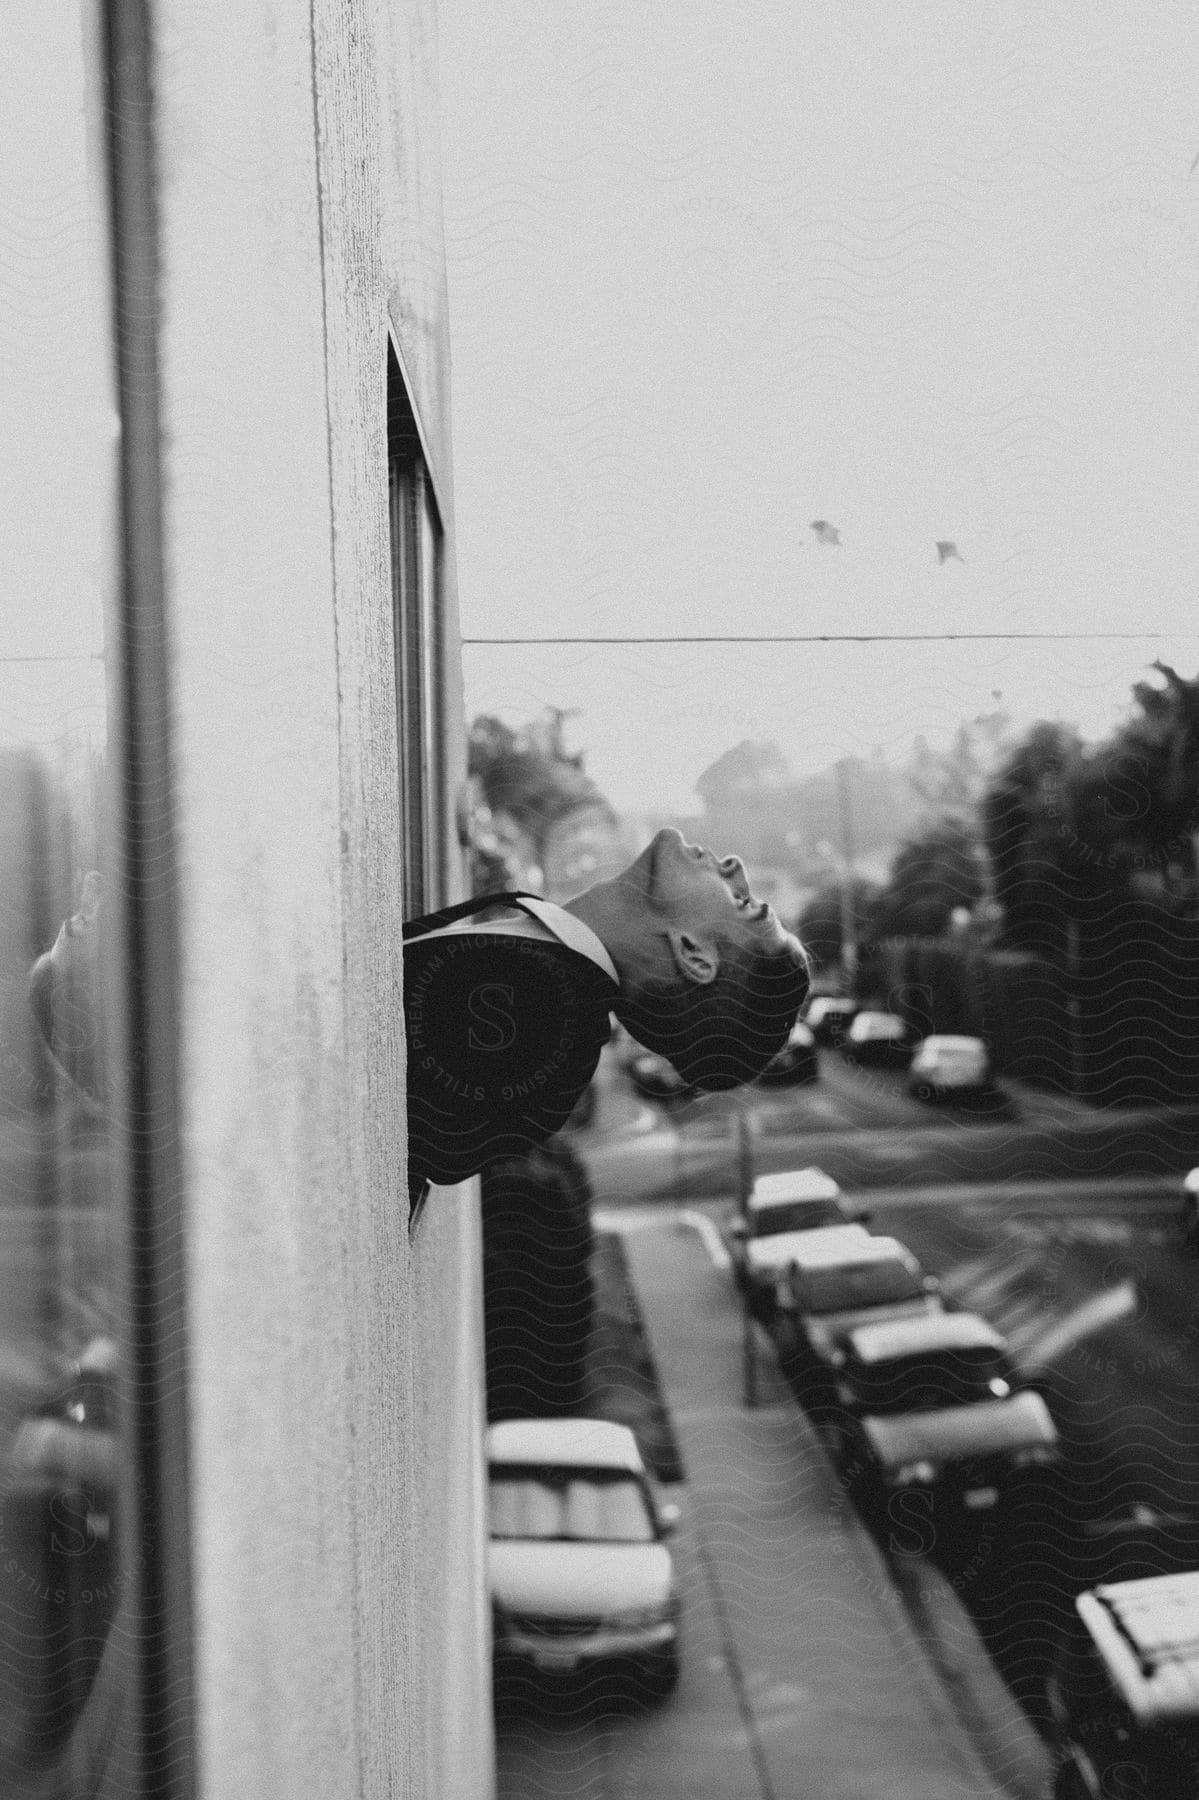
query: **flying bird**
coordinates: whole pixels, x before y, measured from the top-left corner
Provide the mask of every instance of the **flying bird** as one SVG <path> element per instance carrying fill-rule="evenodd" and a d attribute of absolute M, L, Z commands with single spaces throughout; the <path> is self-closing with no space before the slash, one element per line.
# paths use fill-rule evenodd
<path fill-rule="evenodd" d="M 964 562 L 964 558 L 960 554 L 955 543 L 951 541 L 937 541 L 936 546 L 940 566 L 953 557 Z"/>
<path fill-rule="evenodd" d="M 1199 166 L 1199 154 L 1197 154 L 1191 165 L 1188 175 L 1193 175 L 1197 166 Z"/>
<path fill-rule="evenodd" d="M 841 539 L 838 529 L 827 521 L 820 520 L 812 522 L 811 527 L 819 543 L 832 546 L 841 546 Z"/>

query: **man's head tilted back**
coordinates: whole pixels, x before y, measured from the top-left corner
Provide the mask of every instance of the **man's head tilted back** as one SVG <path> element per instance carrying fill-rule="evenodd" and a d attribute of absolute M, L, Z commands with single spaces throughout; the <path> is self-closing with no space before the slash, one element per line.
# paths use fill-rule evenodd
<path fill-rule="evenodd" d="M 742 862 L 687 843 L 677 830 L 662 830 L 621 876 L 593 888 L 567 904 L 603 941 L 619 972 L 622 993 L 613 1010 L 644 1046 L 666 1056 L 684 1079 L 712 1092 L 754 1079 L 786 1041 L 810 987 L 810 963 L 798 939 L 783 927 L 770 907 L 751 895 Z"/>

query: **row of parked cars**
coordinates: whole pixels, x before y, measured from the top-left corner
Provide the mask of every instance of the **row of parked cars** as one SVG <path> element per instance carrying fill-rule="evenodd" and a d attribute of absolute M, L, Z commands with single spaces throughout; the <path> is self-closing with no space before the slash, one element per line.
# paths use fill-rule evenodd
<path fill-rule="evenodd" d="M 868 1524 L 882 1527 L 894 1494 L 922 1489 L 946 1518 L 999 1508 L 1007 1491 L 1031 1468 L 1046 1468 L 1060 1460 L 1057 1432 L 1043 1397 L 1021 1380 L 998 1333 L 980 1315 L 948 1307 L 937 1281 L 898 1238 L 867 1231 L 868 1214 L 852 1204 L 823 1170 L 811 1168 L 759 1177 L 728 1233 L 732 1269 L 751 1313 L 774 1330 L 781 1358 Z"/>
<path fill-rule="evenodd" d="M 787 1041 L 757 1080 L 764 1086 L 802 1085 L 819 1079 L 818 1046 L 839 1048 L 849 1061 L 863 1067 L 907 1068 L 909 1092 L 927 1102 L 993 1092 L 993 1071 L 985 1043 L 977 1037 L 940 1033 L 922 1037 L 896 1013 L 842 996 L 818 995 L 810 1001 L 803 1018 L 796 1023 Z M 631 1042 L 623 1062 L 634 1087 L 647 1097 L 666 1101 L 684 1097 L 691 1091 L 666 1058 Z"/>
<path fill-rule="evenodd" d="M 991 1093 L 995 1082 L 990 1056 L 982 1038 L 964 1034 L 937 1033 L 923 1036 L 897 1013 L 841 995 L 818 995 L 809 1002 L 804 1021 L 815 1044 L 837 1047 L 851 1061 L 860 1066 L 908 1070 L 908 1088 L 914 1097 L 929 1101 Z"/>
<path fill-rule="evenodd" d="M 942 1550 L 958 1541 L 955 1527 L 997 1517 L 1008 1501 L 1062 1464 L 1057 1430 L 1043 1396 L 1020 1374 L 1001 1335 L 983 1316 L 947 1304 L 938 1283 L 898 1239 L 866 1231 L 869 1219 L 822 1170 L 810 1168 L 759 1177 L 727 1233 L 734 1277 L 752 1314 L 773 1328 L 781 1358 L 863 1518 L 877 1532 L 909 1519 L 899 1496 L 925 1495 Z M 1088 1585 L 1075 1601 L 1048 1694 L 1056 1747 L 1055 1800 L 1108 1800 L 1118 1792 L 1154 1800 L 1192 1800 L 1199 1791 L 1199 1569 Z M 1187 1199 L 1199 1197 L 1199 1172 L 1187 1184 Z"/>

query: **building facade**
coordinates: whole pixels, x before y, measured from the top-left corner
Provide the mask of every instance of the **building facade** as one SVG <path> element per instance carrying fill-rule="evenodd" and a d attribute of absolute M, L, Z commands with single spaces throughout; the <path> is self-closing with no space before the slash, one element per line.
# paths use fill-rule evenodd
<path fill-rule="evenodd" d="M 177 0 L 17 0 L 3 70 L 4 196 L 12 286 L 0 340 L 16 408 L 0 454 L 14 533 L 0 618 L 0 1030 L 0 1568 L 4 1791 L 27 1795 L 484 1796 L 492 1790 L 478 1207 L 475 1185 L 420 1196 L 406 1192 L 401 921 L 466 890 L 454 818 L 464 765 L 453 555 L 447 332 L 439 190 L 435 19 L 430 0 L 193 9 Z"/>

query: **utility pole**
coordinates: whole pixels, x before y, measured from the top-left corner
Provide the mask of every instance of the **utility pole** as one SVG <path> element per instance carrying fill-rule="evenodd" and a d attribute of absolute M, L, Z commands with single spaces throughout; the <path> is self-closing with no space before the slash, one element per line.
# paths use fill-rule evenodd
<path fill-rule="evenodd" d="M 749 1221 L 749 1200 L 754 1174 L 753 1120 L 747 1095 L 742 1090 L 737 1094 L 735 1116 L 735 1147 L 736 1181 L 739 1215 L 741 1221 Z M 743 1402 L 748 1408 L 756 1405 L 757 1397 L 755 1328 L 750 1306 L 751 1284 L 747 1281 L 743 1290 L 742 1337 Z"/>
<path fill-rule="evenodd" d="M 843 758 L 835 766 L 841 846 L 840 910 L 841 916 L 841 973 L 845 991 L 852 994 L 857 968 L 857 944 L 854 911 L 855 847 L 849 776 L 849 758 Z"/>
<path fill-rule="evenodd" d="M 1078 920 L 1070 916 L 1066 922 L 1067 948 L 1066 973 L 1066 997 L 1070 1046 L 1070 1075 L 1072 1096 L 1082 1098 L 1085 1085 L 1080 994 L 1080 949 Z"/>

